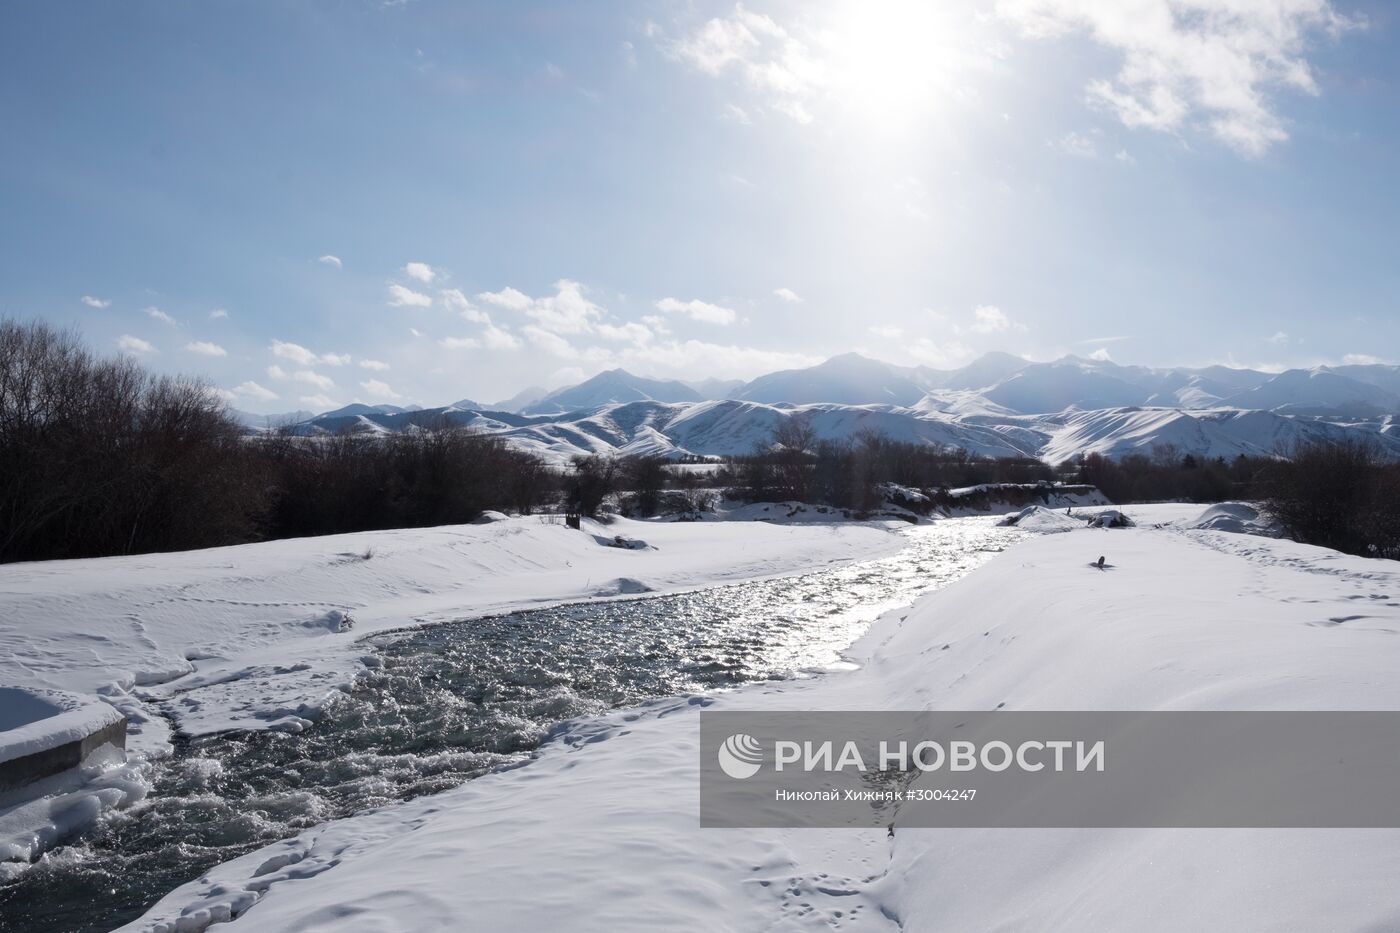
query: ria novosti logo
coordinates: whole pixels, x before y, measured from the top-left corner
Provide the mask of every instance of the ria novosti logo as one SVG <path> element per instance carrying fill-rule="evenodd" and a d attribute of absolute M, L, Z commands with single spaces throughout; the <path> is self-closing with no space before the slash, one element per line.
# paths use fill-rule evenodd
<path fill-rule="evenodd" d="M 729 736 L 721 745 L 717 753 L 718 762 L 725 775 L 735 779 L 745 779 L 751 777 L 760 770 L 763 759 L 762 747 L 758 740 L 745 733 L 737 733 Z"/>

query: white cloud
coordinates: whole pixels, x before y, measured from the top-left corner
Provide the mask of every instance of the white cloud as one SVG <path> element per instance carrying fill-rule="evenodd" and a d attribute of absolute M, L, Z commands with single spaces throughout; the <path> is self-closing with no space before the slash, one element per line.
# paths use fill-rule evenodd
<path fill-rule="evenodd" d="M 1289 336 L 1286 332 L 1278 331 L 1266 339 L 1270 344 L 1281 345 L 1286 344 L 1289 340 Z"/>
<path fill-rule="evenodd" d="M 374 371 L 386 371 L 390 368 L 389 364 L 381 361 L 370 359 L 360 359 L 357 365 L 361 368 Z"/>
<path fill-rule="evenodd" d="M 377 399 L 394 400 L 402 397 L 396 392 L 386 383 L 379 380 L 371 379 L 360 383 L 360 385 L 372 399 Z"/>
<path fill-rule="evenodd" d="M 769 16 L 749 11 L 737 3 L 731 16 L 712 18 L 690 34 L 677 40 L 664 42 L 662 48 L 670 57 L 688 63 L 704 74 L 717 77 L 729 72 L 737 73 L 748 87 L 756 91 L 768 106 L 800 123 L 810 123 L 813 117 L 809 107 L 824 81 L 823 68 L 807 44 L 791 34 Z M 747 111 L 734 107 L 747 119 Z"/>
<path fill-rule="evenodd" d="M 1328 0 L 1140 0 L 1131 4 L 1081 0 L 999 0 L 996 12 L 1032 38 L 1050 38 L 1077 32 L 1087 33 L 1095 42 L 1123 56 L 1116 77 L 1091 81 L 1086 90 L 1090 101 L 1108 109 L 1126 126 L 1175 133 L 1200 121 L 1219 140 L 1246 156 L 1258 156 L 1289 137 L 1268 93 L 1277 87 L 1313 95 L 1320 93 L 1306 54 L 1316 37 L 1335 35 L 1362 22 L 1337 13 Z"/>
<path fill-rule="evenodd" d="M 987 334 L 1005 332 L 1012 326 L 1010 321 L 1004 313 L 996 306 L 987 305 L 975 308 L 973 314 L 974 322 L 971 326 L 971 330 L 977 333 Z"/>
<path fill-rule="evenodd" d="M 1343 363 L 1347 365 L 1373 365 L 1383 363 L 1382 359 L 1374 355 L 1358 353 L 1348 353 L 1343 358 Z"/>
<path fill-rule="evenodd" d="M 269 377 L 276 380 L 295 381 L 312 385 L 319 389 L 326 390 L 334 387 L 335 383 L 330 378 L 312 370 L 306 369 L 289 372 L 274 364 L 268 367 L 266 371 Z"/>
<path fill-rule="evenodd" d="M 1119 149 L 1114 156 L 1115 160 L 1127 165 L 1132 165 L 1136 164 L 1136 159 L 1125 149 Z"/>
<path fill-rule="evenodd" d="M 137 337 L 130 335 L 122 335 L 118 338 L 117 345 L 123 351 L 134 354 L 151 353 L 157 352 L 151 343 Z"/>
<path fill-rule="evenodd" d="M 202 355 L 217 357 L 223 357 L 227 355 L 226 349 L 214 343 L 205 341 L 195 341 L 185 345 L 185 350 L 191 352 Z"/>
<path fill-rule="evenodd" d="M 901 337 L 903 333 L 903 329 L 897 326 L 885 326 L 871 326 L 868 328 L 869 332 L 878 336 L 890 339 Z"/>
<path fill-rule="evenodd" d="M 1112 362 L 1110 353 L 1107 347 L 1100 347 L 1089 355 L 1089 359 L 1106 362 Z"/>
<path fill-rule="evenodd" d="M 171 316 L 157 307 L 151 306 L 144 309 L 144 313 L 150 317 L 163 323 L 173 326 L 178 322 Z"/>
<path fill-rule="evenodd" d="M 226 309 L 218 308 L 210 311 L 208 315 L 209 319 L 227 319 L 229 315 Z"/>
<path fill-rule="evenodd" d="M 520 340 L 509 332 L 494 325 L 488 325 L 483 332 L 482 341 L 484 346 L 489 349 L 508 350 L 518 349 L 521 345 Z"/>
<path fill-rule="evenodd" d="M 490 316 L 473 305 L 460 289 L 445 289 L 439 293 L 444 304 L 450 309 L 458 312 L 461 317 L 470 322 L 477 323 L 490 324 Z"/>
<path fill-rule="evenodd" d="M 751 125 L 752 121 L 746 110 L 739 106 L 732 103 L 726 104 L 721 114 L 721 118 L 733 122 L 743 125 Z"/>
<path fill-rule="evenodd" d="M 971 349 L 958 341 L 940 342 L 924 337 L 903 345 L 904 355 L 916 363 L 938 368 L 950 368 L 963 365 L 972 360 L 974 354 Z"/>
<path fill-rule="evenodd" d="M 233 394 L 263 402 L 277 400 L 280 395 L 251 380 L 242 383 L 232 390 Z"/>
<path fill-rule="evenodd" d="M 804 300 L 794 291 L 786 287 L 782 287 L 774 290 L 773 294 L 786 302 L 793 303 L 800 303 Z"/>
<path fill-rule="evenodd" d="M 339 406 L 337 402 L 324 394 L 316 394 L 300 397 L 300 403 L 314 410 L 323 411 L 337 409 Z"/>
<path fill-rule="evenodd" d="M 671 297 L 665 297 L 655 303 L 656 308 L 669 314 L 684 314 L 697 321 L 725 325 L 732 324 L 737 316 L 735 310 L 699 300 L 682 301 Z"/>
<path fill-rule="evenodd" d="M 342 261 L 338 256 L 327 254 L 319 257 L 318 262 L 338 269 L 342 268 Z"/>
<path fill-rule="evenodd" d="M 269 347 L 275 356 L 303 366 L 312 366 L 320 364 L 339 366 L 348 365 L 351 360 L 350 355 L 330 353 L 318 354 L 298 344 L 273 339 Z"/>
<path fill-rule="evenodd" d="M 553 372 L 545 384 L 552 388 L 576 384 L 583 381 L 586 377 L 582 367 L 563 367 Z"/>
<path fill-rule="evenodd" d="M 586 297 L 582 284 L 571 280 L 561 279 L 555 283 L 556 294 L 539 298 L 532 298 L 513 288 L 507 287 L 498 292 L 484 292 L 477 295 L 477 299 L 517 312 L 522 312 L 536 321 L 540 326 L 557 333 L 575 334 L 590 331 L 594 321 L 603 318 L 603 309 Z"/>
<path fill-rule="evenodd" d="M 107 299 L 103 299 L 88 295 L 81 296 L 82 303 L 91 308 L 98 309 L 105 309 L 111 305 L 111 301 Z"/>
<path fill-rule="evenodd" d="M 487 325 L 480 337 L 447 337 L 440 340 L 438 344 L 449 349 L 476 349 L 483 348 L 497 350 L 512 350 L 517 349 L 522 345 L 520 340 L 508 331 L 493 325 Z"/>
<path fill-rule="evenodd" d="M 416 291 L 397 283 L 389 283 L 388 288 L 389 296 L 388 305 L 392 307 L 430 307 L 433 299 L 428 295 Z"/>
<path fill-rule="evenodd" d="M 554 356 L 566 359 L 573 359 L 579 357 L 579 352 L 563 337 L 532 324 L 526 326 L 523 330 L 528 340 L 539 349 Z"/>
<path fill-rule="evenodd" d="M 436 272 L 430 265 L 420 262 L 408 262 L 403 268 L 403 273 L 410 278 L 424 284 L 431 284 L 436 277 Z"/>
<path fill-rule="evenodd" d="M 794 352 L 765 350 L 759 348 L 717 344 L 698 340 L 655 342 L 639 347 L 627 347 L 604 361 L 606 365 L 619 365 L 638 371 L 663 374 L 670 378 L 750 378 L 774 370 L 806 367 L 821 362 L 820 358 Z"/>
<path fill-rule="evenodd" d="M 476 296 L 478 300 L 512 311 L 523 311 L 530 307 L 533 299 L 523 293 L 509 286 L 497 292 L 482 292 Z"/>
<path fill-rule="evenodd" d="M 643 323 L 635 322 L 626 322 L 618 325 L 604 323 L 596 325 L 596 330 L 599 336 L 605 340 L 630 343 L 640 345 L 649 342 L 654 336 L 652 330 Z"/>
<path fill-rule="evenodd" d="M 926 112 L 980 103 L 973 77 L 992 73 L 1005 56 L 1005 41 L 994 31 L 998 25 L 977 2 L 846 4 L 781 4 L 791 14 L 782 21 L 737 3 L 728 14 L 697 23 L 694 12 L 701 4 L 680 4 L 673 36 L 657 25 L 647 32 L 664 55 L 718 81 L 731 82 L 732 91 L 746 95 L 724 109 L 721 118 L 741 122 L 777 114 L 803 125 L 836 113 L 885 128 Z"/>
<path fill-rule="evenodd" d="M 299 370 L 292 373 L 290 377 L 293 381 L 309 384 L 321 390 L 327 390 L 335 387 L 333 380 L 326 376 L 311 370 Z"/>
<path fill-rule="evenodd" d="M 1096 158 L 1098 154 L 1097 145 L 1092 135 L 1070 132 L 1065 135 L 1057 142 L 1056 147 L 1066 154 L 1081 158 L 1091 159 Z"/>

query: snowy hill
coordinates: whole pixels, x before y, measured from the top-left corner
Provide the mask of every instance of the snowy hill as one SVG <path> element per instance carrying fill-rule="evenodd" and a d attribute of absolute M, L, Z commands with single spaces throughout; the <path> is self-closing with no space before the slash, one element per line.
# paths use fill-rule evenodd
<path fill-rule="evenodd" d="M 803 369 L 779 371 L 756 379 L 732 392 L 735 398 L 771 404 L 795 404 L 832 403 L 850 405 L 878 404 L 912 406 L 926 393 L 909 371 L 852 352 L 834 357 L 819 365 Z"/>
<path fill-rule="evenodd" d="M 1132 453 L 1151 453 L 1153 446 L 1170 444 L 1182 454 L 1190 453 L 1203 457 L 1270 456 L 1305 440 L 1335 440 L 1362 435 L 1358 428 L 1318 421 L 1297 419 L 1271 412 L 1221 409 L 1200 411 L 1148 408 L 1122 408 L 1073 413 L 1036 454 L 1048 462 L 1057 463 L 1083 453 L 1099 453 L 1114 459 Z M 1387 444 L 1393 455 L 1400 457 L 1400 445 Z"/>
<path fill-rule="evenodd" d="M 700 401 L 702 395 L 680 381 L 652 379 L 636 376 L 620 368 L 603 372 L 577 385 L 553 392 L 538 400 L 522 407 L 521 412 L 528 415 L 550 415 L 582 410 L 618 402 L 645 401 L 673 402 Z"/>
<path fill-rule="evenodd" d="M 1146 401 L 1149 391 L 1122 378 L 1118 367 L 1067 357 L 1056 362 L 1029 365 L 982 393 L 985 398 L 1010 410 L 1025 413 L 1040 413 L 1060 411 L 1066 408 L 1096 409 L 1141 404 Z"/>
<path fill-rule="evenodd" d="M 1322 368 L 1310 370 L 1288 370 L 1257 387 L 1228 398 L 1225 402 L 1234 407 L 1267 409 L 1299 414 L 1314 414 L 1365 417 L 1400 412 L 1400 395 L 1386 389 Z"/>
<path fill-rule="evenodd" d="M 398 414 L 422 410 L 420 406 L 412 406 L 404 407 L 386 404 L 376 405 L 370 405 L 359 403 L 355 403 L 317 415 L 313 420 L 333 419 L 378 414 Z"/>
<path fill-rule="evenodd" d="M 976 390 L 996 385 L 1032 364 L 1024 358 L 1005 353 L 993 351 L 985 354 L 964 367 L 944 373 L 936 384 L 938 388 L 950 390 Z"/>
<path fill-rule="evenodd" d="M 1329 368 L 1331 372 L 1400 395 L 1400 366 L 1383 364 L 1367 364 L 1365 365 L 1347 365 Z"/>

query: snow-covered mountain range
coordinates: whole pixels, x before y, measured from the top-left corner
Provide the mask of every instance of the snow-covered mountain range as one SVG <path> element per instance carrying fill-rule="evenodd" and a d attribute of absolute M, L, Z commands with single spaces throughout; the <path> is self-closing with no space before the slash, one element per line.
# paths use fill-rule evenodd
<path fill-rule="evenodd" d="M 768 441 L 777 422 L 800 415 L 809 418 L 820 437 L 840 439 L 871 429 L 897 439 L 953 447 L 991 456 L 1032 456 L 1055 462 L 1089 451 L 1116 457 L 1164 443 L 1203 456 L 1270 455 L 1303 438 L 1368 435 L 1400 458 L 1400 367 L 1382 364 L 1291 370 L 1276 374 L 1224 367 L 1153 369 L 1069 356 L 1048 363 L 992 352 L 954 371 L 896 366 L 851 353 L 808 368 L 769 373 L 741 386 L 712 379 L 700 384 L 643 378 L 617 368 L 551 393 L 529 390 L 496 407 L 465 400 L 434 410 L 355 405 L 303 420 L 296 429 L 307 435 L 351 429 L 393 432 L 445 421 L 492 433 L 558 462 L 580 454 L 613 452 L 719 456 L 747 453 Z"/>

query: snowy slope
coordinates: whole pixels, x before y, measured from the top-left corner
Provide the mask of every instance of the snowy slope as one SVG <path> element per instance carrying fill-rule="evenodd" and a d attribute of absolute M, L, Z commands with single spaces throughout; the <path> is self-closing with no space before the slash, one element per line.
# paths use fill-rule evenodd
<path fill-rule="evenodd" d="M 221 866 L 165 898 L 131 930 L 166 930 L 238 914 L 233 931 L 487 929 L 766 931 L 1099 930 L 1386 930 L 1400 918 L 1400 832 L 1393 830 L 899 830 L 704 830 L 697 828 L 697 722 L 699 709 L 1360 709 L 1400 710 L 1400 640 L 1388 636 L 1400 621 L 1400 574 L 1394 566 L 1286 542 L 1213 533 L 1142 529 L 1078 531 L 1025 541 L 962 581 L 883 618 L 852 651 L 860 670 L 658 703 L 573 724 L 525 767 L 496 773 L 441 794 L 323 826 Z M 1082 564 L 1093 554 L 1109 553 L 1113 573 L 1089 573 Z"/>
<path fill-rule="evenodd" d="M 956 391 L 963 390 L 976 390 L 996 385 L 1031 364 L 1026 359 L 1003 352 L 988 352 L 963 367 L 944 373 L 937 383 L 937 388 Z"/>
<path fill-rule="evenodd" d="M 1131 453 L 1150 453 L 1153 445 L 1174 444 L 1180 453 L 1208 457 L 1273 456 L 1306 439 L 1332 440 L 1361 435 L 1359 431 L 1334 424 L 1290 418 L 1270 412 L 1227 410 L 1187 411 L 1153 408 L 1123 408 L 1075 413 L 1067 418 L 1062 427 L 1054 430 L 1047 444 L 1037 454 L 1047 462 L 1056 463 L 1082 453 L 1098 453 L 1115 458 Z M 1400 457 L 1400 446 L 1385 437 L 1380 440 L 1394 456 Z"/>
<path fill-rule="evenodd" d="M 1266 409 L 1305 414 L 1330 414 L 1367 416 L 1400 412 L 1400 395 L 1381 387 L 1354 379 L 1323 368 L 1309 370 L 1287 370 L 1260 386 L 1227 398 L 1224 402 L 1233 407 Z"/>

